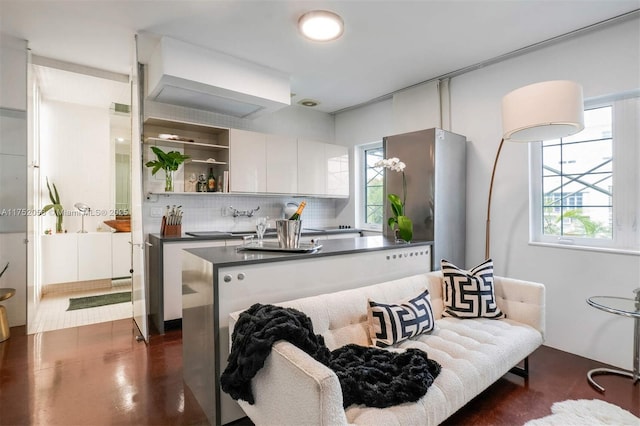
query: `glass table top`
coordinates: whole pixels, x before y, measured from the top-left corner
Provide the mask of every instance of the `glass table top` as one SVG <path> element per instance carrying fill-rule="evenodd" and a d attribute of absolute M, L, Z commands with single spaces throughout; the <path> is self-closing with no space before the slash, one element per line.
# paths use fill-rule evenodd
<path fill-rule="evenodd" d="M 594 296 L 587 299 L 587 303 L 592 306 L 599 309 L 616 314 L 626 316 L 637 318 L 640 318 L 640 301 L 631 298 L 627 298 L 608 296 Z"/>

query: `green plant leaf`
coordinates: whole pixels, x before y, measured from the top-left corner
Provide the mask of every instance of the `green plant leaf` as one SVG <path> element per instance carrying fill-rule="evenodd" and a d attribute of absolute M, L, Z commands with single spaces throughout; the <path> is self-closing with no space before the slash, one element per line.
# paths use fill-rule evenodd
<path fill-rule="evenodd" d="M 171 151 L 166 153 L 156 146 L 152 146 L 151 149 L 155 154 L 157 156 L 157 160 L 153 161 L 149 161 L 144 165 L 147 167 L 153 167 L 152 174 L 153 176 L 161 169 L 171 171 L 176 171 L 183 162 L 190 157 L 181 153 L 177 151 Z"/>
<path fill-rule="evenodd" d="M 395 217 L 389 217 L 388 220 L 388 226 L 393 229 L 395 224 L 397 224 L 397 221 Z"/>
<path fill-rule="evenodd" d="M 60 199 L 56 185 L 52 181 L 52 185 L 54 190 L 55 195 L 55 199 L 53 200 L 54 204 L 60 204 Z"/>
<path fill-rule="evenodd" d="M 395 217 L 403 215 L 403 207 L 401 199 L 395 194 L 388 194 L 387 197 L 390 202 L 391 208 L 394 215 Z"/>
<path fill-rule="evenodd" d="M 413 228 L 412 221 L 406 216 L 398 216 L 398 221 L 399 237 L 403 240 L 409 242 L 412 240 L 413 234 Z"/>

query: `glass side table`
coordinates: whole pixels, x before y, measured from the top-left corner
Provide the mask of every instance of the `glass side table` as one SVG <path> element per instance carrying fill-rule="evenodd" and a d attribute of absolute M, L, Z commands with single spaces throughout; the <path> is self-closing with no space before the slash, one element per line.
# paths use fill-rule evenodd
<path fill-rule="evenodd" d="M 602 374 L 612 374 L 626 376 L 631 378 L 635 385 L 640 379 L 640 289 L 635 289 L 636 299 L 628 298 L 604 296 L 594 296 L 587 299 L 587 303 L 591 306 L 609 313 L 633 318 L 635 323 L 634 326 L 634 339 L 633 372 L 621 370 L 605 368 L 598 368 L 590 370 L 587 375 L 589 383 L 599 391 L 604 392 L 604 388 L 595 382 L 592 376 Z"/>

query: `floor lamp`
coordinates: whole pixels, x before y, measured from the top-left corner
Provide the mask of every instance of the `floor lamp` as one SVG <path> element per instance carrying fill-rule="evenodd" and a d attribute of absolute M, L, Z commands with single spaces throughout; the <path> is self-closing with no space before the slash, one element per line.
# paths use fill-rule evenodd
<path fill-rule="evenodd" d="M 584 111 L 582 88 L 578 83 L 565 80 L 542 82 L 522 87 L 511 92 L 504 96 L 502 100 L 502 113 L 503 135 L 497 151 L 492 170 L 487 206 L 485 260 L 490 258 L 490 219 L 492 194 L 496 169 L 501 150 L 505 141 L 518 142 L 531 142 L 562 138 L 576 133 L 584 129 L 583 109 Z"/>

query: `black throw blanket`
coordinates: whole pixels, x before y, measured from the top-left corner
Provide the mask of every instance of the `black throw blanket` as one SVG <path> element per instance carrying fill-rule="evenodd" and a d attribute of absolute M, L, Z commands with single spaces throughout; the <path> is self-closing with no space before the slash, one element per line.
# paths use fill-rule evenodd
<path fill-rule="evenodd" d="M 428 358 L 426 353 L 417 349 L 409 349 L 401 353 L 396 353 L 373 347 L 365 347 L 353 344 L 346 345 L 331 352 L 325 347 L 323 336 L 314 334 L 311 319 L 298 310 L 270 305 L 255 304 L 240 315 L 232 336 L 232 347 L 227 366 L 221 377 L 221 388 L 233 398 L 245 400 L 250 404 L 255 403 L 251 388 L 251 380 L 262 367 L 271 350 L 272 345 L 279 340 L 288 341 L 334 371 L 339 379 L 343 395 L 343 404 L 345 408 L 352 404 L 360 404 L 382 408 L 406 402 L 415 402 L 423 396 L 440 372 L 441 366 L 436 362 Z"/>

